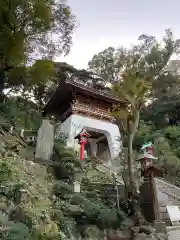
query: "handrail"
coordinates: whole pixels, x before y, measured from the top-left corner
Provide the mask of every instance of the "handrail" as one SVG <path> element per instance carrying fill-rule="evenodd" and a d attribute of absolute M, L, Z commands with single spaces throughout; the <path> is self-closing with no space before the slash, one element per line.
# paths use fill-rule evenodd
<path fill-rule="evenodd" d="M 172 190 L 175 189 L 179 191 L 180 193 L 180 188 L 177 187 L 164 181 L 157 178 L 154 179 L 154 180 L 161 183 L 166 185 L 170 187 L 171 187 Z M 162 192 L 173 197 L 178 199 L 179 200 L 180 200 L 180 196 L 178 196 L 175 194 L 168 192 L 167 193 L 165 188 L 164 191 L 162 188 L 161 190 Z"/>
<path fill-rule="evenodd" d="M 157 178 L 154 179 L 162 183 L 174 188 L 180 191 L 180 188 L 165 181 L 161 180 Z"/>
<path fill-rule="evenodd" d="M 167 192 L 164 190 L 162 190 L 162 192 L 173 197 L 178 199 L 179 201 L 180 199 L 180 197 L 174 194 Z"/>

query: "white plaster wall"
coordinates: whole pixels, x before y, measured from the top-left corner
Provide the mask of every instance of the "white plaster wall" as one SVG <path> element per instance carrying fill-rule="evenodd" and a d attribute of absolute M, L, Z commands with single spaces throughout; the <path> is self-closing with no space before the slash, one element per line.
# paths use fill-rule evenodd
<path fill-rule="evenodd" d="M 85 127 L 90 130 L 88 131 L 100 132 L 104 134 L 107 138 L 110 150 L 110 154 L 112 160 L 117 157 L 120 150 L 119 148 L 120 144 L 118 139 L 120 139 L 120 135 L 119 128 L 115 124 L 99 120 L 93 119 L 89 117 L 85 117 L 74 114 L 73 114 L 63 123 L 62 123 L 60 128 L 62 132 L 68 134 L 67 144 L 69 147 L 73 147 L 78 150 L 79 149 L 79 145 L 74 141 L 74 137 L 80 132 L 83 127 Z"/>
<path fill-rule="evenodd" d="M 59 135 L 62 133 L 64 133 L 67 137 L 67 145 L 69 145 L 69 141 L 71 141 L 70 137 L 71 127 L 71 120 L 69 117 L 67 120 L 62 123 L 61 124 L 59 128 L 58 130 L 57 128 L 56 134 L 60 134 Z"/>

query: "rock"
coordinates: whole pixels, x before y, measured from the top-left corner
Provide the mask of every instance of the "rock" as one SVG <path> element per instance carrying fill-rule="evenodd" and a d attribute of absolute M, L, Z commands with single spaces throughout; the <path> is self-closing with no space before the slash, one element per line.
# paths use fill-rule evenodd
<path fill-rule="evenodd" d="M 156 240 L 158 239 L 153 237 L 155 236 L 151 235 L 147 235 L 143 233 L 139 233 L 132 239 L 135 240 Z"/>
<path fill-rule="evenodd" d="M 117 237 L 119 237 L 121 239 L 130 239 L 131 235 L 130 231 L 126 230 L 120 231 L 119 229 L 117 232 L 116 230 Z"/>
<path fill-rule="evenodd" d="M 126 240 L 131 238 L 131 234 L 130 231 L 122 230 L 124 231 L 119 230 L 115 231 L 116 230 L 108 230 L 107 235 L 108 239 L 111 240 Z"/>
<path fill-rule="evenodd" d="M 135 234 L 139 233 L 139 227 L 132 227 L 131 230 L 132 235 L 137 235 Z"/>
<path fill-rule="evenodd" d="M 141 225 L 139 228 L 139 233 L 146 233 L 144 234 L 148 235 L 154 232 L 155 231 L 151 226 L 145 225 Z"/>
<path fill-rule="evenodd" d="M 151 234 L 147 235 L 144 233 L 139 233 L 135 236 L 134 236 L 133 240 L 166 240 L 168 239 L 166 234 L 163 233 L 159 234 Z"/>
<path fill-rule="evenodd" d="M 90 226 L 86 228 L 84 234 L 85 234 L 85 238 L 88 239 L 98 240 L 100 236 L 100 232 L 101 233 L 99 229 L 95 226 Z"/>
<path fill-rule="evenodd" d="M 159 233 L 157 234 L 156 235 L 156 239 L 159 240 L 168 240 L 168 235 L 165 233 Z"/>
<path fill-rule="evenodd" d="M 134 224 L 132 220 L 132 219 L 127 218 L 123 223 L 122 226 L 127 227 L 130 229 L 134 226 Z"/>

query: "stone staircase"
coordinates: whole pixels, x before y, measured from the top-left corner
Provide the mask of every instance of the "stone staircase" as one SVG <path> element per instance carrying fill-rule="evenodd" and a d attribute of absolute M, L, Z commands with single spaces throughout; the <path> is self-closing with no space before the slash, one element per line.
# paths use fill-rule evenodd
<path fill-rule="evenodd" d="M 166 207 L 168 205 L 175 205 L 180 207 L 180 188 L 176 187 L 176 186 L 169 183 L 161 179 L 157 178 L 155 178 L 155 185 L 157 193 L 158 203 L 159 203 L 160 215 L 161 220 L 166 222 L 170 224 L 171 223 L 170 220 Z"/>

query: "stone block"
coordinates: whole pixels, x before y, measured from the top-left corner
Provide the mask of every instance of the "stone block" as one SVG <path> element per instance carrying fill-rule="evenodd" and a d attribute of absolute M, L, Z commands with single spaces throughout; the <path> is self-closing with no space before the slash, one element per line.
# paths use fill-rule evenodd
<path fill-rule="evenodd" d="M 36 159 L 49 160 L 51 159 L 54 143 L 54 129 L 53 125 L 48 121 L 50 120 L 44 119 L 40 128 L 38 132 L 37 143 L 35 157 Z"/>

